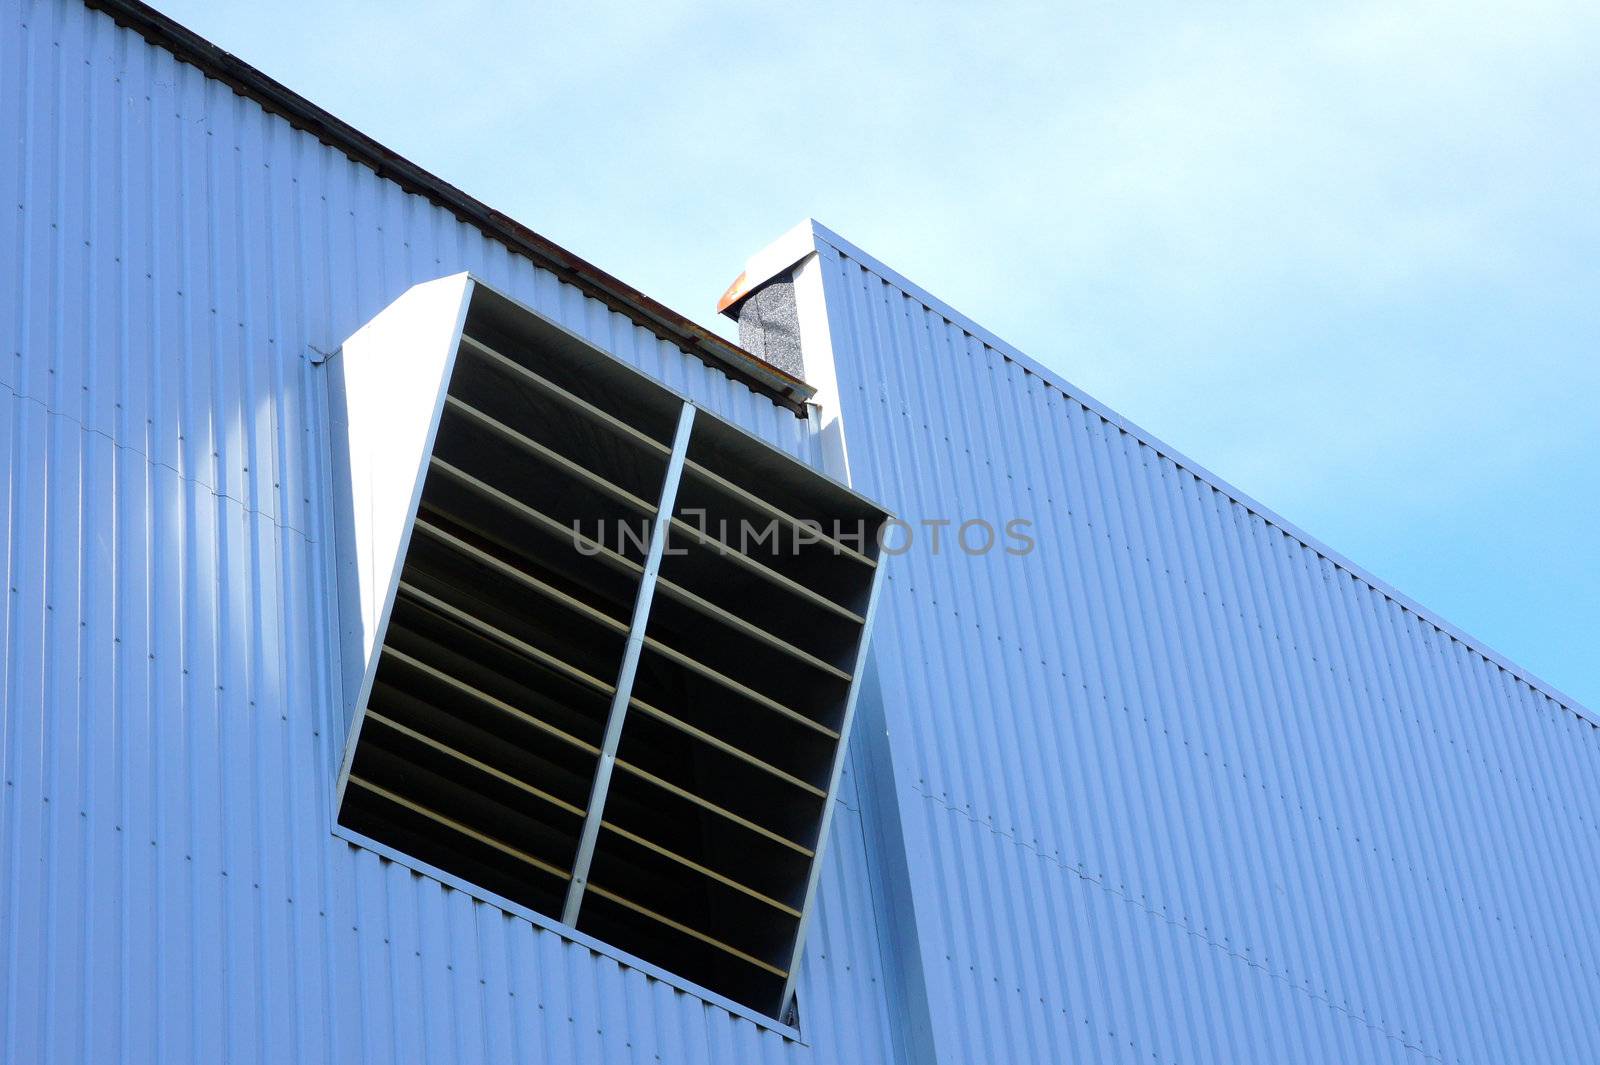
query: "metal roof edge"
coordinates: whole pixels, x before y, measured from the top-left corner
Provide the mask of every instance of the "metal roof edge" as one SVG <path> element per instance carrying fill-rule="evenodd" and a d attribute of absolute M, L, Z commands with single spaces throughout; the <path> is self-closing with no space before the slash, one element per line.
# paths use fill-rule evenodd
<path fill-rule="evenodd" d="M 405 189 L 449 210 L 458 218 L 639 323 L 659 337 L 803 417 L 815 388 L 663 305 L 393 151 L 237 57 L 139 0 L 82 0 L 87 7 L 103 12 L 115 21 L 273 113 Z"/>
<path fill-rule="evenodd" d="M 774 246 L 790 241 L 795 233 L 804 228 L 816 243 L 816 251 L 825 245 L 871 269 L 932 310 L 1035 376 L 1148 446 L 1338 567 L 1480 657 L 1530 686 L 1594 728 L 1600 728 L 1600 714 L 1441 617 L 1171 446 L 1067 381 L 1062 376 L 1038 362 L 816 220 L 810 219 L 774 242 Z"/>
<path fill-rule="evenodd" d="M 815 220 L 808 217 L 747 259 L 745 268 L 728 287 L 718 301 L 717 312 L 730 317 L 737 317 L 737 309 L 744 299 L 774 277 L 799 263 L 815 252 Z"/>

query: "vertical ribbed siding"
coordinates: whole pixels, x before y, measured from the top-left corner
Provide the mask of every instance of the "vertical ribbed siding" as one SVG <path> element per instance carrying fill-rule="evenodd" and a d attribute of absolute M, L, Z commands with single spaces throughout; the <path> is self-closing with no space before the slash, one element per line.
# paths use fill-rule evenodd
<path fill-rule="evenodd" d="M 913 549 L 890 567 L 875 639 L 936 1047 L 941 1061 L 1334 1062 L 1367 1061 L 1518 1062 L 1592 1060 L 1599 1053 L 1600 931 L 1584 890 L 1600 871 L 1595 833 L 1596 731 L 1577 712 L 1499 666 L 1170 455 L 999 350 L 876 262 L 818 232 L 854 483 L 905 518 L 1033 518 L 1039 549 L 1025 558 Z"/>
<path fill-rule="evenodd" d="M 412 283 L 467 268 L 799 457 L 819 461 L 806 426 L 460 223 L 74 3 L 13 4 L 0 23 L 0 552 L 6 600 L 0 615 L 0 1060 L 878 1061 L 889 1055 L 865 827 L 847 779 L 801 989 L 805 1048 L 328 836 L 335 717 L 326 437 L 318 357 Z M 1031 515 L 1042 547 L 1028 559 L 906 556 L 891 563 L 876 644 L 935 1036 L 943 1061 L 1566 1061 L 1594 1059 L 1597 923 L 1583 902 L 1595 871 L 1594 732 L 1571 711 L 982 341 L 845 252 L 830 255 L 827 281 L 857 484 L 906 516 Z"/>
<path fill-rule="evenodd" d="M 0 535 L 6 599 L 0 618 L 0 767 L 0 1061 L 885 1061 L 888 1055 L 876 936 L 853 788 L 844 791 L 799 996 L 809 1046 L 795 1043 L 331 837 L 331 787 L 339 754 L 327 426 L 322 372 L 313 363 L 413 283 L 467 269 L 799 458 L 818 459 L 809 426 L 481 235 L 73 1 L 10 4 L 0 19 Z"/>

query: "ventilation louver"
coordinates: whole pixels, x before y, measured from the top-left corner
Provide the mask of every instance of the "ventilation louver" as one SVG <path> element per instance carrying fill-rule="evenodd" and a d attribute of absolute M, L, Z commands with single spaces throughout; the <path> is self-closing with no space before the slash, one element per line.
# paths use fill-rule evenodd
<path fill-rule="evenodd" d="M 482 286 L 467 284 L 465 324 L 442 374 L 446 384 L 387 623 L 375 641 L 370 686 L 348 760 L 339 819 L 347 829 L 570 926 L 749 1008 L 777 1016 L 787 1002 L 846 734 L 876 578 L 881 509 Z"/>

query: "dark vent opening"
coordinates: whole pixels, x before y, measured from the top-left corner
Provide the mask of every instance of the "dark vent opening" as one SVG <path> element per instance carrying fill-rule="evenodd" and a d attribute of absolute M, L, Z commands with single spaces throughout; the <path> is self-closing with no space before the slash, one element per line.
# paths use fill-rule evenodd
<path fill-rule="evenodd" d="M 599 741 L 610 702 L 609 684 L 601 688 L 560 664 L 560 659 L 538 660 L 422 607 L 413 607 L 408 599 L 398 600 L 378 675 L 380 682 L 391 676 L 403 677 L 410 691 L 424 693 L 463 714 L 481 714 L 480 707 L 572 739 L 562 741 L 591 747 Z"/>
<path fill-rule="evenodd" d="M 708 802 L 704 797 L 624 762 L 607 798 L 606 822 L 650 840 L 753 889 L 795 908 L 804 904 L 801 890 L 812 854 L 810 850 L 728 809 Z"/>
<path fill-rule="evenodd" d="M 659 590 L 650 618 L 650 636 L 671 651 L 695 657 L 700 663 L 738 683 L 750 687 L 822 725 L 837 730 L 850 683 L 849 672 L 733 615 Z"/>
<path fill-rule="evenodd" d="M 656 914 L 598 884 L 591 887 L 579 925 L 580 930 L 611 943 L 628 952 L 659 965 L 760 1012 L 774 1014 L 786 981 L 786 974 L 734 956 L 720 947 L 704 942 L 698 929 L 673 927 Z"/>
<path fill-rule="evenodd" d="M 792 586 L 749 564 L 745 557 L 704 544 L 684 528 L 675 524 L 668 540 L 675 553 L 664 558 L 661 571 L 663 593 L 688 604 L 697 598 L 744 622 L 842 670 L 850 669 L 864 619 L 856 612 L 836 605 L 802 586 Z M 675 595 L 675 588 L 687 594 Z"/>
<path fill-rule="evenodd" d="M 875 533 L 885 516 L 882 510 L 850 489 L 812 470 L 806 478 L 792 475 L 797 463 L 782 452 L 755 441 L 750 435 L 729 423 L 706 424 L 691 440 L 687 456 L 689 473 L 714 485 L 723 495 L 731 495 L 730 485 L 758 501 L 764 512 L 779 511 L 794 518 L 814 521 L 830 534 L 835 530 L 862 535 L 865 543 L 843 538 L 840 543 L 874 561 L 879 557 Z"/>
<path fill-rule="evenodd" d="M 833 539 L 859 518 L 870 538 L 885 515 L 867 501 L 681 399 L 629 368 L 479 286 L 451 375 L 339 814 L 343 825 L 448 874 L 556 919 L 755 1010 L 777 1016 L 784 1006 L 838 768 L 877 564 L 876 544 Z M 665 494 L 672 519 L 660 544 L 650 536 Z M 648 588 L 650 609 L 636 622 L 636 609 Z"/>
<path fill-rule="evenodd" d="M 463 344 L 462 353 L 470 356 L 469 365 L 495 365 L 505 369 L 481 351 L 485 346 L 525 372 L 511 375 L 531 389 L 542 390 L 528 375 L 536 375 L 582 401 L 602 409 L 625 421 L 631 427 L 670 448 L 681 408 L 681 399 L 625 364 L 598 353 L 591 345 L 566 331 L 542 325 L 536 337 L 529 333 L 527 311 L 510 301 L 480 288 L 473 300 L 466 322 L 467 343 Z"/>
<path fill-rule="evenodd" d="M 822 790 L 640 699 L 631 709 L 619 750 L 619 758 L 807 849 L 815 849 L 817 828 L 823 808 Z"/>
<path fill-rule="evenodd" d="M 856 613 L 863 611 L 871 580 L 863 584 L 862 573 L 871 574 L 868 556 L 856 550 L 857 539 L 835 539 L 833 522 L 806 525 L 778 511 L 757 505 L 753 496 L 730 490 L 725 482 L 709 479 L 689 470 L 678 493 L 675 516 L 687 526 L 682 538 L 714 549 L 718 545 L 735 552 L 814 593 Z M 847 535 L 853 536 L 854 525 L 844 524 Z"/>
<path fill-rule="evenodd" d="M 709 934 L 720 945 L 745 954 L 781 970 L 789 963 L 784 951 L 792 939 L 799 913 L 719 873 L 715 873 L 648 839 L 603 826 L 590 881 L 663 917 Z"/>
<path fill-rule="evenodd" d="M 734 689 L 708 679 L 673 660 L 660 657 L 648 647 L 642 657 L 634 689 L 635 696 L 674 715 L 678 719 L 816 787 L 825 788 L 839 734 L 751 689 Z"/>
<path fill-rule="evenodd" d="M 514 448 L 509 454 L 546 475 L 569 469 L 569 461 L 606 478 L 609 482 L 651 504 L 655 503 L 667 462 L 671 431 L 664 442 L 646 434 L 645 439 L 620 431 L 545 389 L 533 386 L 496 364 L 466 358 L 453 378 L 451 395 L 454 402 L 447 403 L 441 428 L 451 425 L 470 432 L 475 441 L 496 441 Z"/>
<path fill-rule="evenodd" d="M 365 739 L 357 752 L 345 796 L 347 824 L 456 875 L 468 876 L 525 905 L 547 908 L 564 887 L 577 834 L 568 825 L 540 820 L 540 813 L 523 812 L 503 795 L 475 790 L 451 774 L 428 749 L 369 717 L 364 726 Z M 466 856 L 473 865 L 465 870 L 455 861 Z M 552 806 L 551 814 L 565 814 Z"/>
<path fill-rule="evenodd" d="M 596 755 L 586 746 L 527 723 L 468 703 L 444 704 L 417 696 L 414 692 L 385 683 L 375 687 L 368 713 L 383 716 L 385 730 L 415 733 L 411 740 L 431 746 L 430 760 L 451 759 L 455 769 L 466 776 L 480 775 L 503 780 L 506 775 L 523 782 L 536 782 L 540 790 L 558 803 L 581 809 L 586 803 Z"/>
<path fill-rule="evenodd" d="M 613 551 L 575 547 L 570 527 L 556 530 L 522 512 L 499 505 L 499 499 L 484 499 L 447 476 L 429 484 L 422 500 L 413 548 L 426 540 L 441 540 L 492 571 L 491 580 L 507 580 L 526 587 L 528 582 L 518 577 L 515 570 L 580 602 L 595 612 L 623 621 L 630 616 L 642 570 L 636 563 Z M 486 554 L 505 566 L 482 558 Z"/>
<path fill-rule="evenodd" d="M 351 776 L 339 819 L 345 826 L 420 861 L 528 908 L 543 911 L 558 903 L 567 881 L 511 858 L 491 842 L 451 829 L 390 793 L 381 793 L 365 786 L 359 777 Z"/>

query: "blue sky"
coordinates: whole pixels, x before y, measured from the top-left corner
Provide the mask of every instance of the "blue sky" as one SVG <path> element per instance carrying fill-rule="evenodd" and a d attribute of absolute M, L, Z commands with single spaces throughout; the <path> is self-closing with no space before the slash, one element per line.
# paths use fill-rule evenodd
<path fill-rule="evenodd" d="M 757 4 L 308 3 L 218 4 L 211 0 L 157 0 L 158 7 L 419 163 L 689 316 L 725 331 L 713 303 L 748 255 L 810 214 L 1391 583 L 1587 705 L 1600 709 L 1600 69 L 1600 5 L 1582 3 L 1281 5 Z"/>

